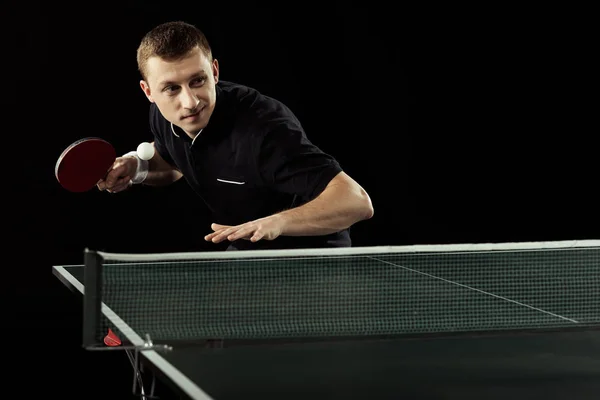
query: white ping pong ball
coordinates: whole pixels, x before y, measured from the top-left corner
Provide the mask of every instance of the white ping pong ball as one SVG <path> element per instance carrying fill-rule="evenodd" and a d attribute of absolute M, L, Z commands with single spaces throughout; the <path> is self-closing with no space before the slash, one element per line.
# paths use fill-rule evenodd
<path fill-rule="evenodd" d="M 154 153 L 154 148 L 152 144 L 147 142 L 142 142 L 137 148 L 137 154 L 140 159 L 145 160 L 149 160 L 153 157 Z"/>

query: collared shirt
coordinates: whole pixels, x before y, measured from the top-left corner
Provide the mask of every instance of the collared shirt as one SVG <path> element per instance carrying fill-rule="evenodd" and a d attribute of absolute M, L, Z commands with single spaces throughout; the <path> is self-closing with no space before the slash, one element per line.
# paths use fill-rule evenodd
<path fill-rule="evenodd" d="M 262 94 L 253 88 L 221 80 L 216 87 L 217 98 L 215 108 L 207 126 L 192 140 L 187 134 L 164 118 L 153 102 L 150 108 L 150 127 L 154 137 L 156 150 L 163 159 L 182 172 L 189 185 L 200 197 L 213 215 L 213 222 L 228 225 L 238 225 L 304 204 L 318 196 L 335 175 L 342 171 L 340 164 L 331 156 L 309 141 L 299 121 L 290 109 L 279 101 Z M 255 244 L 245 240 L 235 244 L 238 249 L 350 246 L 349 230 L 345 230 L 336 234 L 312 237 L 281 237 L 273 241 L 261 241 Z"/>

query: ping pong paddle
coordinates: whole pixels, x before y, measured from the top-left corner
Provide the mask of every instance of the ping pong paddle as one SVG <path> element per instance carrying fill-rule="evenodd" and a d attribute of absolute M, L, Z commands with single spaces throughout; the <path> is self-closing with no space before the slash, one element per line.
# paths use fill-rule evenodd
<path fill-rule="evenodd" d="M 88 191 L 95 187 L 98 182 L 105 177 L 116 158 L 116 152 L 113 146 L 108 142 L 100 138 L 94 137 L 88 137 L 76 141 L 67 147 L 62 153 L 58 159 L 55 168 L 55 174 L 56 178 L 63 188 L 72 192 L 83 192 Z"/>

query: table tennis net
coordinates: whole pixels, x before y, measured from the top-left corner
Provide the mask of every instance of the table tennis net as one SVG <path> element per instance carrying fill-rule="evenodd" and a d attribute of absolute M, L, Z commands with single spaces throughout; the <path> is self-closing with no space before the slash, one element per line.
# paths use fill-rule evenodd
<path fill-rule="evenodd" d="M 590 326 L 600 323 L 600 249 L 595 242 L 555 243 L 498 245 L 385 247 L 297 251 L 273 251 L 183 254 L 102 254 L 100 297 L 104 308 L 102 321 L 97 327 L 99 336 L 105 334 L 107 326 L 125 334 L 133 332 L 142 337 L 147 334 L 155 340 L 244 339 L 296 338 L 466 332 Z"/>

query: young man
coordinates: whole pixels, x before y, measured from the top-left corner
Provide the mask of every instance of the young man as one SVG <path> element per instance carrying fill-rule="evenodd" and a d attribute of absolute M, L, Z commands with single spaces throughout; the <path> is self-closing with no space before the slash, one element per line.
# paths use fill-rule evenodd
<path fill-rule="evenodd" d="M 374 212 L 370 198 L 364 189 L 345 173 L 333 157 L 323 152 L 308 140 L 299 121 L 286 105 L 247 86 L 219 80 L 219 65 L 206 38 L 198 28 L 185 22 L 177 21 L 159 25 L 145 35 L 137 51 L 137 61 L 141 77 L 140 86 L 150 102 L 150 125 L 153 136 L 154 156 L 148 161 L 140 160 L 133 151 L 118 158 L 104 181 L 98 183 L 98 189 L 118 193 L 134 184 L 161 185 L 170 184 L 183 177 L 204 202 L 213 215 L 212 231 L 204 239 L 216 243 L 228 240 L 232 249 L 285 248 L 351 246 L 349 228 L 357 222 L 371 218 Z"/>

